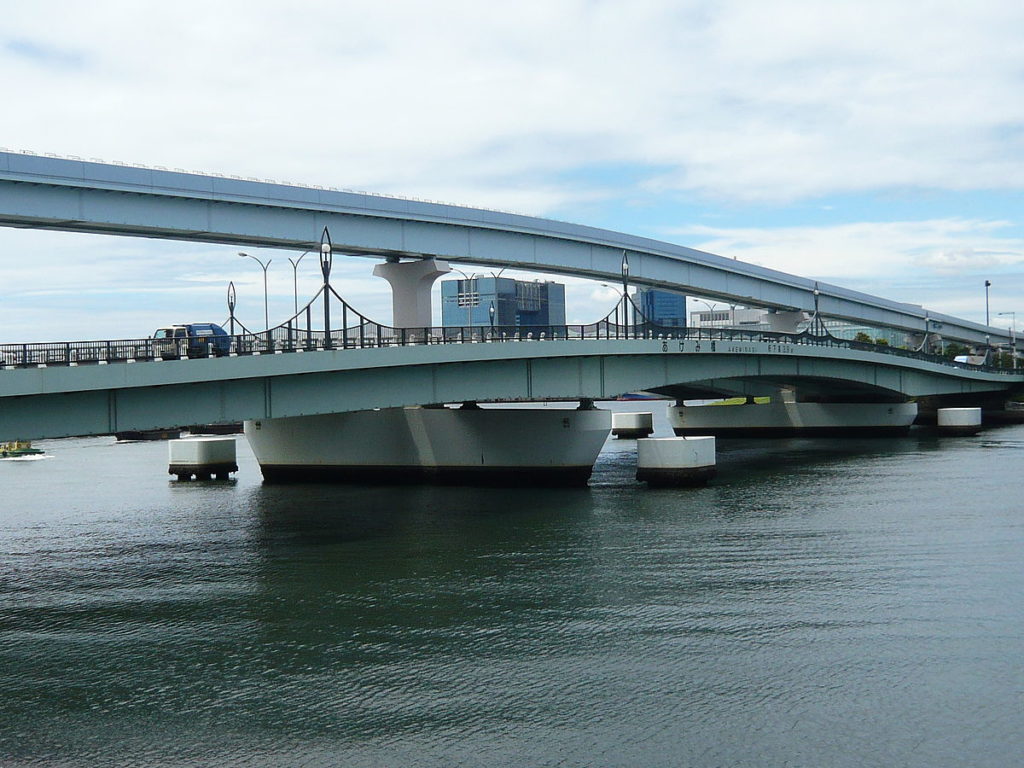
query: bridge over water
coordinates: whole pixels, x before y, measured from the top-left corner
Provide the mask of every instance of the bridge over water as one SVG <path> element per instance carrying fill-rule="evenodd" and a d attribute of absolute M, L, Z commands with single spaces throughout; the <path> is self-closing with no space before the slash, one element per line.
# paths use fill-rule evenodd
<path fill-rule="evenodd" d="M 737 394 L 755 396 L 795 387 L 805 399 L 859 403 L 900 402 L 917 395 L 999 397 L 1022 389 L 1024 373 L 958 364 L 938 356 L 803 333 L 715 331 L 655 327 L 623 303 L 621 312 L 590 325 L 535 328 L 390 328 L 365 318 L 333 292 L 328 277 L 333 254 L 378 255 L 404 266 L 432 258 L 608 279 L 619 278 L 625 252 L 632 283 L 685 291 L 802 316 L 804 312 L 919 333 L 923 339 L 940 329 L 944 338 L 975 344 L 1009 342 L 1006 332 L 942 314 L 677 246 L 604 230 L 491 211 L 339 191 L 56 158 L 0 153 L 0 225 L 316 250 L 311 234 L 330 228 L 338 245 L 325 251 L 322 325 L 314 326 L 314 302 L 283 325 L 257 333 L 235 333 L 230 354 L 161 359 L 147 339 L 0 345 L 0 439 L 96 434 L 190 424 L 324 415 L 392 407 L 466 401 L 593 400 L 643 388 L 681 399 Z"/>
<path fill-rule="evenodd" d="M 8 364 L 0 373 L 0 439 L 98 434 L 192 424 L 307 416 L 436 403 L 608 399 L 626 391 L 649 390 L 679 399 L 737 395 L 769 395 L 788 385 L 807 396 L 841 402 L 896 402 L 923 395 L 1006 395 L 1024 386 L 1024 373 L 955 363 L 939 356 L 808 334 L 658 328 L 649 324 L 620 325 L 609 319 L 586 326 L 558 326 L 530 331 L 512 328 L 388 328 L 359 317 L 359 321 L 329 341 L 326 334 L 278 327 L 273 334 L 236 335 L 230 355 L 165 359 L 153 354 L 152 339 L 0 346 Z"/>

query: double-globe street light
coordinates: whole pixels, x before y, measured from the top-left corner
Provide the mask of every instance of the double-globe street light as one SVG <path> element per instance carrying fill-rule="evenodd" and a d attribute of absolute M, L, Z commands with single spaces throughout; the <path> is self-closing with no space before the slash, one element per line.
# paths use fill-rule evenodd
<path fill-rule="evenodd" d="M 273 259 L 270 259 L 265 263 L 258 258 L 250 254 L 243 252 L 238 252 L 238 256 L 252 259 L 258 263 L 263 270 L 264 282 L 265 304 L 265 329 L 269 329 L 268 291 L 267 278 L 267 270 Z"/>
<path fill-rule="evenodd" d="M 294 314 L 298 315 L 297 298 L 297 269 L 300 262 L 310 251 L 304 251 L 296 260 L 289 256 L 288 259 L 293 267 L 293 284 L 294 306 Z"/>
<path fill-rule="evenodd" d="M 472 308 L 479 304 L 479 292 L 475 290 L 475 280 L 482 275 L 475 272 L 470 276 L 458 268 L 452 267 L 452 269 L 460 274 L 465 278 L 466 283 L 464 293 L 467 311 L 467 326 L 473 328 L 472 313 Z M 476 305 L 473 300 L 475 294 L 476 298 Z M 458 293 L 456 296 L 456 303 L 458 300 Z"/>

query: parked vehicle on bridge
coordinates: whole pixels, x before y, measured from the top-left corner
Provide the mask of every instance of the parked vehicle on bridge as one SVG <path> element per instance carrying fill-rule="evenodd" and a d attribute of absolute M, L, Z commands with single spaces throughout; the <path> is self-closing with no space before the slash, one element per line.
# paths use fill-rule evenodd
<path fill-rule="evenodd" d="M 192 323 L 188 324 L 173 325 L 158 329 L 154 334 L 152 344 L 154 357 L 160 357 L 164 359 L 175 359 L 185 356 L 192 358 L 206 357 L 210 355 L 223 356 L 229 354 L 231 346 L 231 338 L 221 326 L 211 323 Z"/>

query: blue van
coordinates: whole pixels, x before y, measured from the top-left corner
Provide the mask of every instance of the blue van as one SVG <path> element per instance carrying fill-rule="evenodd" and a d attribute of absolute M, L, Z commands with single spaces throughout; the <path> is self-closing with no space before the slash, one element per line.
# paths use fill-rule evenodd
<path fill-rule="evenodd" d="M 184 356 L 191 358 L 207 357 L 211 354 L 221 356 L 229 354 L 231 346 L 231 338 L 221 326 L 211 323 L 193 323 L 189 324 L 174 325 L 158 329 L 153 336 L 152 348 L 154 357 L 160 357 L 164 359 L 175 359 Z"/>

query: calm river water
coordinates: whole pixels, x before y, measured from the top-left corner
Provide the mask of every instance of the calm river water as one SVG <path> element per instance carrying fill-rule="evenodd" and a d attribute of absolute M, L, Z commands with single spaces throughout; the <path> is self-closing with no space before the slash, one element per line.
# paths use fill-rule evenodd
<path fill-rule="evenodd" d="M 649 490 L 634 482 L 634 443 L 610 440 L 588 490 L 262 486 L 256 462 L 240 438 L 238 479 L 227 483 L 175 483 L 166 474 L 166 443 L 116 444 L 109 438 L 41 442 L 53 458 L 30 462 L 0 461 L 0 765 L 489 766 L 1012 766 L 1024 755 L 1024 427 L 1008 427 L 961 439 L 922 436 L 870 441 L 719 442 L 719 478 L 705 490 Z"/>

